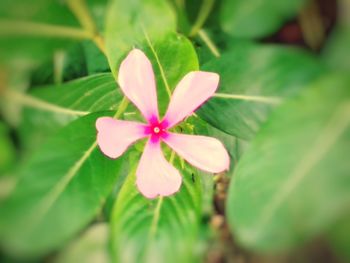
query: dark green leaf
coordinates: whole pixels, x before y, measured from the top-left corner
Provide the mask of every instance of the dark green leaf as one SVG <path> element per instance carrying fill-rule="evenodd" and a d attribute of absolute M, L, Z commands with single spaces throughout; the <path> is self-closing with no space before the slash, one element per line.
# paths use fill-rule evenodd
<path fill-rule="evenodd" d="M 350 60 L 348 55 L 343 55 L 348 53 L 348 51 L 350 44 L 350 26 L 347 27 L 340 27 L 335 30 L 332 34 L 330 39 L 325 48 L 323 52 L 323 57 L 325 61 L 332 69 L 337 70 L 342 70 L 350 73 Z"/>
<path fill-rule="evenodd" d="M 343 258 L 345 263 L 346 262 L 350 260 L 350 252 L 349 248 L 350 240 L 350 220 L 349 208 L 348 210 L 348 214 L 347 214 L 339 219 L 331 228 L 327 236 L 328 236 L 329 242 L 331 246 L 332 247 L 339 258 Z"/>
<path fill-rule="evenodd" d="M 349 79 L 338 76 L 329 76 L 321 79 L 315 83 L 300 96 L 284 104 L 272 114 L 238 164 L 230 187 L 227 205 L 228 219 L 233 232 L 238 240 L 246 246 L 256 250 L 273 251 L 285 250 L 301 244 L 309 239 L 326 231 L 350 205 L 350 181 L 348 160 L 350 145 L 350 104 Z"/>
<path fill-rule="evenodd" d="M 13 166 L 15 162 L 15 159 L 16 155 L 14 146 L 12 141 L 9 135 L 9 131 L 8 129 L 3 122 L 0 121 L 0 176 L 5 175 Z"/>
<path fill-rule="evenodd" d="M 274 32 L 286 21 L 296 15 L 306 1 L 304 0 L 283 1 L 277 0 L 234 0 L 236 1 L 228 0 L 222 0 L 220 16 L 221 20 L 221 25 L 224 31 L 236 37 L 253 38 L 263 37 Z"/>
<path fill-rule="evenodd" d="M 295 95 L 314 79 L 320 76 L 323 70 L 318 61 L 306 53 L 292 48 L 287 48 L 276 46 L 242 45 L 237 44 L 233 51 L 223 55 L 219 58 L 211 61 L 203 66 L 204 70 L 216 72 L 220 74 L 220 86 L 217 94 L 200 108 L 198 114 L 216 128 L 243 139 L 251 139 L 259 129 L 260 125 L 265 121 L 268 115 L 275 106 L 282 102 L 284 98 Z"/>
<path fill-rule="evenodd" d="M 111 111 L 93 114 L 79 119 L 62 130 L 39 149 L 20 170 L 20 180 L 9 197 L 0 207 L 1 218 L 0 223 L 0 229 L 1 245 L 8 251 L 17 256 L 35 256 L 47 253 L 62 244 L 86 226 L 101 209 L 106 198 L 113 188 L 114 184 L 119 176 L 123 159 L 112 160 L 103 155 L 97 147 L 95 122 L 97 117 L 112 115 Z"/>

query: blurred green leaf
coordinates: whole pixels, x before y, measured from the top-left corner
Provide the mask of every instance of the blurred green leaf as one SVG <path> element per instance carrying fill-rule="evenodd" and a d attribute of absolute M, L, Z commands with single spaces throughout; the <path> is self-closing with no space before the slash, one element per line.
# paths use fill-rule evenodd
<path fill-rule="evenodd" d="M 330 67 L 335 70 L 340 70 L 350 72 L 350 60 L 348 55 L 350 43 L 350 25 L 347 27 L 338 27 L 332 34 L 329 41 L 326 46 L 323 52 L 323 58 Z"/>
<path fill-rule="evenodd" d="M 73 42 L 71 40 L 87 39 L 91 37 L 89 33 L 81 29 L 80 25 L 69 9 L 65 1 L 58 1 L 36 0 L 32 1 L 20 0 L 2 0 L 0 4 L 0 50 L 2 51 L 0 57 L 0 62 L 9 61 L 17 66 L 22 67 L 22 65 L 37 65 L 41 60 L 46 59 L 52 55 L 53 51 L 59 48 L 65 47 Z"/>
<path fill-rule="evenodd" d="M 309 239 L 326 231 L 349 207 L 350 197 L 349 193 L 350 181 L 348 160 L 350 145 L 350 104 L 349 79 L 336 75 L 322 78 L 316 82 L 300 96 L 291 100 L 276 110 L 262 128 L 238 164 L 230 186 L 227 206 L 228 220 L 235 237 L 243 244 L 250 249 L 274 252 L 288 249 L 302 244 Z"/>
<path fill-rule="evenodd" d="M 132 170 L 120 192 L 116 201 L 112 217 L 112 223 L 111 244 L 114 257 L 114 262 L 150 262 L 154 263 L 169 262 L 198 262 L 199 258 L 199 248 L 200 244 L 199 235 L 199 230 L 201 215 L 201 204 L 202 197 L 201 184 L 201 180 L 196 171 L 186 165 L 183 169 L 177 162 L 175 165 L 181 172 L 183 176 L 183 183 L 179 192 L 172 196 L 154 199 L 153 200 L 147 199 L 140 194 L 135 186 L 135 169 Z"/>
<path fill-rule="evenodd" d="M 56 263 L 75 263 L 79 262 L 90 263 L 109 263 L 109 258 L 107 246 L 108 242 L 108 232 L 109 228 L 108 224 L 104 223 L 100 223 L 90 227 L 83 235 L 79 237 L 68 245 L 58 256 L 54 261 Z"/>
<path fill-rule="evenodd" d="M 112 190 L 121 170 L 123 159 L 113 160 L 105 157 L 97 147 L 95 121 L 99 116 L 114 115 L 110 112 L 103 112 L 98 114 L 92 114 L 77 120 L 65 128 L 40 148 L 20 170 L 20 179 L 11 195 L 0 207 L 0 230 L 1 246 L 11 253 L 16 256 L 34 256 L 43 255 L 61 245 L 86 226 L 101 209 L 105 200 Z"/>
<path fill-rule="evenodd" d="M 236 1 L 228 0 L 223 0 L 221 5 L 220 18 L 221 25 L 224 31 L 236 37 L 251 38 L 257 38 L 266 36 L 276 31 L 282 24 L 296 15 L 306 1 L 304 0 L 283 1 L 277 0 L 234 0 Z"/>
<path fill-rule="evenodd" d="M 13 166 L 15 162 L 15 159 L 16 155 L 14 146 L 12 141 L 10 138 L 8 129 L 3 122 L 0 121 L 0 176 L 2 176 L 6 174 Z"/>
<path fill-rule="evenodd" d="M 32 89 L 29 94 L 19 93 L 10 90 L 5 98 L 10 101 L 19 108 L 23 107 L 22 114 L 22 119 L 19 129 L 20 136 L 24 144 L 25 148 L 31 148 L 45 139 L 47 135 L 53 134 L 61 127 L 80 116 L 83 116 L 93 112 L 108 110 L 116 110 L 122 97 L 111 73 L 105 73 L 101 74 L 96 74 L 59 85 L 54 85 Z"/>
<path fill-rule="evenodd" d="M 339 219 L 331 228 L 327 235 L 331 246 L 334 250 L 338 257 L 343 259 L 345 263 L 346 262 L 350 260 L 350 251 L 349 247 L 350 241 L 350 217 L 349 208 L 348 210 L 348 214 L 347 214 Z"/>
<path fill-rule="evenodd" d="M 215 96 L 213 97 L 197 111 L 200 117 L 207 121 L 215 127 L 223 131 L 243 139 L 252 139 L 273 108 L 280 103 L 286 98 L 295 95 L 309 83 L 323 73 L 323 68 L 317 60 L 308 54 L 296 49 L 277 46 L 245 45 L 241 45 L 238 43 L 230 53 L 223 54 L 220 58 L 211 61 L 207 63 L 202 67 L 204 70 L 216 72 L 220 75 L 220 86 Z"/>

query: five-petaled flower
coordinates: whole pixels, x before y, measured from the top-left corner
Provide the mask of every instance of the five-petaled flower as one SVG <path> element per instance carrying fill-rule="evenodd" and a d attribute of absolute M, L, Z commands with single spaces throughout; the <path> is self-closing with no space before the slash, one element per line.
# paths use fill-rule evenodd
<path fill-rule="evenodd" d="M 146 124 L 131 121 L 117 120 L 110 117 L 97 118 L 96 125 L 98 131 L 97 138 L 98 145 L 103 153 L 110 158 L 118 158 L 129 146 L 139 139 L 148 138 L 145 148 L 136 171 L 136 183 L 140 192 L 147 198 L 154 198 L 159 195 L 164 196 L 172 195 L 179 190 L 182 180 L 180 173 L 165 158 L 161 149 L 161 141 L 165 143 L 188 162 L 199 169 L 212 173 L 219 173 L 229 168 L 229 155 L 220 141 L 210 137 L 173 133 L 168 130 L 173 127 L 195 111 L 198 107 L 214 94 L 218 86 L 219 78 L 218 74 L 214 73 L 198 71 L 188 73 L 179 83 L 173 93 L 165 116 L 161 119 L 159 118 L 155 80 L 151 63 L 142 51 L 134 48 L 128 55 L 120 67 L 118 79 L 119 84 L 124 94 L 141 112 L 148 123 Z"/>

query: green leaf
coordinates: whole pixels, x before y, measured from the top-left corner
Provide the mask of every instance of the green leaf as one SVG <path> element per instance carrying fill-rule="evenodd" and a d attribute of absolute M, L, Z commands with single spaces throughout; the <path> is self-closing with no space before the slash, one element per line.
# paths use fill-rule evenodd
<path fill-rule="evenodd" d="M 150 45 L 144 47 L 147 56 L 151 60 L 156 79 L 159 111 L 161 115 L 165 113 L 170 100 L 170 94 L 182 78 L 191 71 L 199 70 L 198 59 L 194 47 L 188 39 L 180 35 L 174 33 L 170 33 L 163 38 Z"/>
<path fill-rule="evenodd" d="M 176 23 L 173 12 L 170 6 L 166 1 L 158 0 L 154 1 L 148 0 L 135 0 L 127 2 L 120 0 L 114 0 L 107 15 L 106 34 L 106 43 L 107 55 L 112 71 L 116 77 L 121 61 L 132 48 L 138 48 L 144 51 L 151 62 L 156 76 L 160 114 L 164 113 L 168 104 L 171 92 L 184 75 L 190 71 L 198 70 L 198 61 L 196 53 L 190 41 L 181 35 L 176 34 Z"/>
<path fill-rule="evenodd" d="M 75 263 L 79 262 L 90 263 L 105 263 L 109 262 L 109 258 L 107 246 L 108 242 L 108 232 L 109 228 L 107 223 L 100 223 L 90 227 L 83 235 L 69 244 L 67 246 L 57 257 L 54 262 L 57 263 Z"/>
<path fill-rule="evenodd" d="M 223 131 L 243 139 L 252 139 L 273 108 L 280 103 L 287 97 L 293 96 L 301 90 L 309 83 L 323 73 L 323 67 L 321 67 L 317 60 L 306 53 L 296 49 L 277 46 L 241 45 L 238 43 L 232 52 L 223 55 L 219 58 L 207 63 L 203 67 L 204 70 L 216 72 L 220 75 L 220 87 L 215 96 L 207 102 L 198 111 L 199 116 L 217 128 Z"/>
<path fill-rule="evenodd" d="M 103 74 L 96 74 L 59 85 L 55 85 L 38 88 L 34 88 L 29 94 L 20 93 L 9 91 L 5 97 L 6 101 L 12 101 L 11 106 L 15 105 L 19 108 L 24 107 L 22 114 L 22 119 L 19 129 L 20 135 L 25 147 L 30 149 L 41 142 L 49 135 L 54 133 L 60 128 L 77 118 L 93 112 L 108 110 L 116 110 L 121 100 L 122 96 L 111 73 L 105 73 Z"/>
<path fill-rule="evenodd" d="M 350 45 L 350 25 L 346 27 L 338 27 L 332 34 L 329 41 L 323 51 L 323 59 L 332 69 L 337 70 L 341 70 L 346 72 L 350 72 L 350 61 L 348 56 L 344 55 L 348 53 L 348 48 Z"/>
<path fill-rule="evenodd" d="M 185 125 L 193 125 L 194 134 L 207 136 L 216 138 L 222 142 L 229 153 L 231 161 L 230 166 L 230 171 L 234 168 L 248 146 L 248 142 L 240 139 L 234 136 L 221 131 L 221 130 L 217 129 L 201 119 L 195 116 L 187 118 Z"/>
<path fill-rule="evenodd" d="M 103 72 L 110 72 L 110 68 L 109 67 L 108 62 L 104 54 L 98 49 L 96 45 L 91 42 L 87 41 L 83 42 L 83 46 L 85 57 L 87 68 L 88 73 L 89 75 Z"/>
<path fill-rule="evenodd" d="M 2 0 L 0 6 L 0 49 L 7 52 L 1 52 L 0 61 L 11 61 L 15 63 L 17 68 L 26 65 L 37 65 L 39 61 L 46 59 L 51 56 L 54 50 L 65 47 L 73 42 L 72 40 L 87 39 L 91 37 L 89 33 L 81 29 L 77 20 L 70 11 L 67 5 L 64 1 L 56 1 L 36 0 L 32 1 L 18 0 Z"/>
<path fill-rule="evenodd" d="M 349 193 L 350 181 L 348 160 L 350 145 L 350 104 L 349 79 L 335 75 L 325 77 L 316 82 L 301 95 L 283 105 L 272 114 L 239 162 L 230 186 L 227 206 L 228 220 L 235 237 L 245 246 L 255 250 L 272 251 L 286 250 L 302 244 L 311 238 L 322 233 L 342 215 L 350 205 L 350 197 Z"/>
<path fill-rule="evenodd" d="M 129 1 L 117 0 L 112 0 L 107 13 L 105 34 L 107 55 L 112 72 L 116 74 L 121 61 L 128 51 L 135 47 L 141 48 L 148 45 L 148 42 L 153 43 L 171 32 L 175 32 L 176 28 L 176 20 L 173 11 L 167 1 L 157 0 L 133 0 Z"/>
<path fill-rule="evenodd" d="M 252 0 L 248 1 L 244 0 L 223 0 L 221 5 L 220 16 L 221 20 L 219 20 L 224 31 L 236 37 L 251 38 L 256 38 L 263 37 L 276 31 L 286 21 L 296 15 L 306 1 L 304 0 L 283 1 L 277 0 Z"/>
<path fill-rule="evenodd" d="M 95 121 L 100 116 L 111 116 L 112 112 L 102 112 L 82 117 L 63 129 L 40 148 L 20 170 L 20 179 L 10 197 L 0 205 L 0 232 L 1 246 L 14 255 L 31 257 L 45 254 L 60 246 L 86 226 L 101 209 L 103 204 L 110 193 L 121 171 L 123 159 L 112 160 L 103 155 L 97 147 Z"/>
<path fill-rule="evenodd" d="M 15 162 L 16 153 L 15 150 L 12 140 L 10 138 L 8 129 L 3 122 L 0 121 L 0 176 L 2 176 L 6 174 L 13 166 Z"/>
<path fill-rule="evenodd" d="M 183 183 L 179 192 L 170 197 L 159 198 L 152 200 L 147 199 L 140 194 L 135 185 L 135 169 L 132 170 L 120 192 L 116 201 L 112 217 L 112 225 L 111 242 L 114 258 L 114 262 L 170 262 L 198 262 L 198 248 L 200 247 L 199 232 L 201 213 L 201 202 L 202 198 L 201 183 L 201 179 L 194 170 L 186 165 L 183 169 L 177 162 L 176 167 L 180 170 L 183 176 Z"/>
<path fill-rule="evenodd" d="M 345 263 L 346 262 L 350 260 L 350 253 L 349 249 L 350 239 L 350 216 L 349 211 L 346 212 L 349 213 L 345 215 L 340 218 L 330 229 L 327 236 L 330 244 L 333 249 L 338 256 L 338 257 L 343 259 Z"/>

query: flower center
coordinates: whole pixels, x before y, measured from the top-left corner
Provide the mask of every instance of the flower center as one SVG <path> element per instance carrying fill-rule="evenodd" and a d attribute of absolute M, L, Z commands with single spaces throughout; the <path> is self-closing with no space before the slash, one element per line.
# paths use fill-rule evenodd
<path fill-rule="evenodd" d="M 151 141 L 156 142 L 157 142 L 161 139 L 166 137 L 168 134 L 167 127 L 168 129 L 167 122 L 165 121 L 160 122 L 155 118 L 154 120 L 150 120 L 149 123 L 149 125 L 145 127 L 145 135 L 150 135 L 151 139 Z"/>

